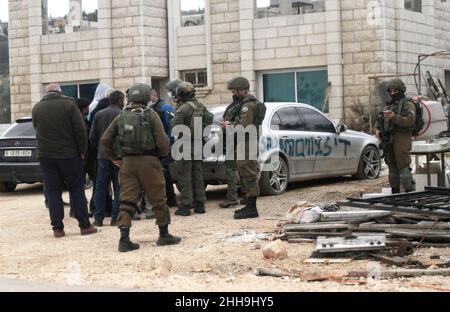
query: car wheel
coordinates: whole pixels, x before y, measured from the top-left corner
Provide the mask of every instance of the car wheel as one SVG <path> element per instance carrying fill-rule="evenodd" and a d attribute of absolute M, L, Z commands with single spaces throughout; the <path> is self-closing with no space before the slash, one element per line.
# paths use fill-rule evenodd
<path fill-rule="evenodd" d="M 289 170 L 288 166 L 286 162 L 281 156 L 276 159 L 272 159 L 270 166 L 271 166 L 273 170 L 267 171 L 263 171 L 261 174 L 260 187 L 262 195 L 270 195 L 268 196 L 279 195 L 285 193 L 289 182 Z"/>
<path fill-rule="evenodd" d="M 0 192 L 14 192 L 16 188 L 17 184 L 16 183 L 4 182 L 0 182 Z"/>
<path fill-rule="evenodd" d="M 361 155 L 359 163 L 358 172 L 355 178 L 362 179 L 378 179 L 381 169 L 381 159 L 379 150 L 373 146 L 367 146 L 363 151 Z"/>

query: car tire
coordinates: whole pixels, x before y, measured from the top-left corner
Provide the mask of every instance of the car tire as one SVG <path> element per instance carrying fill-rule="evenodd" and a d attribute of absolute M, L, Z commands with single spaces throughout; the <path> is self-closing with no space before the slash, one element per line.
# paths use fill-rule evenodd
<path fill-rule="evenodd" d="M 280 195 L 286 192 L 289 181 L 289 167 L 286 161 L 283 157 L 278 157 L 274 164 L 274 171 L 265 171 L 261 172 L 260 187 L 261 195 L 268 196 L 275 196 Z"/>
<path fill-rule="evenodd" d="M 381 159 L 379 150 L 374 146 L 370 145 L 365 148 L 364 149 L 361 155 L 358 167 L 358 171 L 355 177 L 360 180 L 369 179 L 378 179 L 381 169 Z"/>
<path fill-rule="evenodd" d="M 11 193 L 9 192 L 14 192 L 17 186 L 17 184 L 16 183 L 6 182 L 0 182 L 0 192 Z"/>

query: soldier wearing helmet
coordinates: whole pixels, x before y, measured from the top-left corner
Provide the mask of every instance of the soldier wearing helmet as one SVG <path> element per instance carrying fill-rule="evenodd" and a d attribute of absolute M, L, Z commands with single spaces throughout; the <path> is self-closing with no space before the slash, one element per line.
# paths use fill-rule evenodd
<path fill-rule="evenodd" d="M 259 127 L 264 119 L 266 110 L 264 104 L 260 103 L 255 97 L 249 93 L 250 85 L 249 81 L 243 77 L 238 77 L 228 81 L 228 88 L 231 92 L 233 96 L 233 102 L 230 106 L 222 127 L 225 128 L 230 125 L 247 127 L 252 125 L 258 127 L 257 131 L 259 131 Z M 243 183 L 243 189 L 246 205 L 245 207 L 236 211 L 234 217 L 236 219 L 258 218 L 259 216 L 256 204 L 257 197 L 259 196 L 259 179 L 260 169 L 256 159 L 250 159 L 249 148 L 250 144 L 259 144 L 259 139 L 254 142 L 250 142 L 250 137 L 245 137 L 245 160 L 236 160 L 236 166 Z"/>
<path fill-rule="evenodd" d="M 193 202 L 195 205 L 194 212 L 200 214 L 205 214 L 205 203 L 206 199 L 203 176 L 203 163 L 202 159 L 196 159 L 194 148 L 195 149 L 193 128 L 194 122 L 194 113 L 197 108 L 206 109 L 202 103 L 195 98 L 196 91 L 194 86 L 188 82 L 182 82 L 177 88 L 176 93 L 177 109 L 174 117 L 172 121 L 173 128 L 183 125 L 189 127 L 191 131 L 191 154 L 189 159 L 177 159 L 175 166 L 178 174 L 178 181 L 181 191 L 181 206 L 174 214 L 181 216 L 191 216 L 190 207 Z"/>
<path fill-rule="evenodd" d="M 169 98 L 173 100 L 172 101 L 176 102 L 176 91 L 179 85 L 183 83 L 183 81 L 179 79 L 175 79 L 170 81 L 169 81 L 166 86 L 168 93 Z"/>
<path fill-rule="evenodd" d="M 170 147 L 169 142 L 162 123 L 157 113 L 151 109 L 145 109 L 151 98 L 151 87 L 145 84 L 137 84 L 130 88 L 128 93 L 129 107 L 114 119 L 112 123 L 101 138 L 101 142 L 105 153 L 115 164 L 121 168 L 120 173 L 121 192 L 120 197 L 120 210 L 117 222 L 121 235 L 118 248 L 120 253 L 139 249 L 139 245 L 132 242 L 129 236 L 131 225 L 131 216 L 135 214 L 142 189 L 147 196 L 153 208 L 160 234 L 157 242 L 158 246 L 178 244 L 182 239 L 169 234 L 168 229 L 170 222 L 170 213 L 166 202 L 165 187 L 165 182 L 162 165 L 159 159 L 168 156 Z"/>
<path fill-rule="evenodd" d="M 406 85 L 401 79 L 393 79 L 387 83 L 386 89 L 391 99 L 387 104 L 384 111 L 380 113 L 380 117 L 375 127 L 375 134 L 383 142 L 382 146 L 385 153 L 385 160 L 389 168 L 389 181 L 393 194 L 400 193 L 400 186 L 402 185 L 405 192 L 410 192 L 414 191 L 413 180 L 410 167 L 411 163 L 412 134 L 416 120 L 416 112 L 414 103 L 410 99 L 405 97 Z"/>

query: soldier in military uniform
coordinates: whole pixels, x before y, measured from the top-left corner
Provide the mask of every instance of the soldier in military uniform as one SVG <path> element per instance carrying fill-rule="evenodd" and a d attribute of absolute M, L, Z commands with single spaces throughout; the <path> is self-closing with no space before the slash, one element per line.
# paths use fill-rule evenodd
<path fill-rule="evenodd" d="M 192 147 L 191 159 L 176 160 L 176 169 L 178 173 L 178 181 L 181 191 L 181 206 L 174 214 L 181 216 L 191 216 L 190 208 L 193 201 L 195 205 L 194 212 L 200 214 L 204 214 L 206 197 L 203 176 L 203 163 L 202 159 L 198 160 L 194 159 L 194 133 L 191 133 L 191 149 Z M 178 87 L 176 92 L 177 110 L 172 121 L 173 128 L 179 125 L 183 125 L 191 127 L 194 111 L 192 105 L 203 105 L 195 97 L 196 92 L 194 86 L 188 82 L 183 82 Z"/>
<path fill-rule="evenodd" d="M 176 91 L 178 87 L 183 81 L 179 79 L 175 79 L 170 81 L 166 84 L 166 87 L 169 93 L 168 94 L 170 99 L 175 103 L 177 102 Z"/>
<path fill-rule="evenodd" d="M 225 201 L 219 203 L 219 207 L 224 208 L 228 208 L 241 204 L 238 197 L 238 193 L 237 178 L 238 174 L 236 162 L 236 159 L 226 159 L 225 164 L 226 181 L 228 187 Z M 222 128 L 224 141 L 224 152 L 226 155 L 226 128 L 227 122 L 232 123 L 234 115 L 234 111 L 238 106 L 239 102 L 233 101 L 227 108 L 224 113 L 223 118 Z M 246 204 L 243 199 L 242 204 Z M 243 184 L 242 178 L 240 183 Z M 240 189 L 244 190 L 245 186 Z M 245 200 L 245 194 L 243 194 L 244 198 Z"/>
<path fill-rule="evenodd" d="M 405 192 L 409 192 L 413 191 L 413 179 L 410 168 L 411 162 L 412 134 L 415 124 L 416 112 L 414 103 L 405 97 L 406 87 L 404 83 L 401 79 L 393 79 L 387 83 L 387 90 L 392 100 L 387 103 L 386 108 L 381 117 L 376 124 L 375 131 L 376 136 L 382 140 L 385 153 L 385 160 L 389 168 L 389 181 L 393 194 L 400 193 L 400 184 L 402 184 Z"/>
<path fill-rule="evenodd" d="M 228 82 L 228 88 L 232 93 L 233 97 L 233 101 L 237 103 L 235 109 L 233 109 L 233 116 L 230 121 L 225 121 L 223 126 L 231 125 L 236 126 L 240 125 L 246 127 L 253 125 L 257 127 L 257 132 L 264 118 L 265 112 L 265 106 L 261 103 L 253 96 L 249 92 L 250 86 L 249 81 L 245 78 L 241 77 L 237 77 Z M 259 195 L 259 183 L 260 169 L 257 160 L 250 158 L 249 148 L 250 144 L 258 144 L 259 140 L 259 134 L 256 142 L 251 142 L 249 137 L 246 136 L 245 141 L 246 148 L 245 151 L 245 160 L 237 160 L 236 162 L 238 171 L 240 176 L 243 181 L 243 191 L 247 198 L 247 202 L 245 207 L 236 211 L 234 217 L 236 219 L 242 219 L 255 218 L 259 217 L 256 202 Z"/>
<path fill-rule="evenodd" d="M 182 238 L 170 235 L 167 228 L 170 223 L 170 213 L 166 202 L 164 174 L 160 159 L 169 155 L 169 141 L 161 121 L 157 113 L 150 109 L 145 109 L 151 97 L 151 87 L 145 84 L 137 84 L 129 89 L 128 97 L 130 102 L 127 109 L 116 118 L 105 132 L 101 140 L 105 153 L 116 165 L 121 167 L 120 173 L 121 193 L 120 213 L 117 219 L 117 225 L 120 229 L 119 252 L 126 252 L 139 249 L 139 245 L 132 242 L 129 237 L 132 216 L 138 208 L 138 204 L 141 190 L 145 192 L 155 212 L 156 223 L 159 227 L 159 238 L 156 242 L 158 246 L 178 244 Z"/>

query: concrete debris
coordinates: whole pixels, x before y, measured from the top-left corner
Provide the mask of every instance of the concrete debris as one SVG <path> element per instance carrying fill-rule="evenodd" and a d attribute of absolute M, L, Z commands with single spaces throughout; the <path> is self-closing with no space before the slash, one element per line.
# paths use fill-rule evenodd
<path fill-rule="evenodd" d="M 286 217 L 290 223 L 311 223 L 316 222 L 320 220 L 320 214 L 322 211 L 319 206 L 310 203 L 305 201 L 300 201 L 289 209 Z"/>
<path fill-rule="evenodd" d="M 250 243 L 268 240 L 272 237 L 272 234 L 268 233 L 257 233 L 254 231 L 250 232 L 244 231 L 245 232 L 240 232 L 224 238 L 225 241 L 231 243 Z"/>
<path fill-rule="evenodd" d="M 269 244 L 263 248 L 263 254 L 266 259 L 284 259 L 288 258 L 288 252 L 286 244 L 280 240 L 275 241 Z"/>

